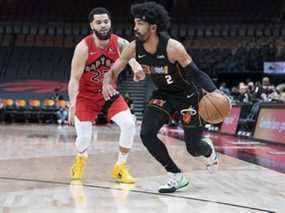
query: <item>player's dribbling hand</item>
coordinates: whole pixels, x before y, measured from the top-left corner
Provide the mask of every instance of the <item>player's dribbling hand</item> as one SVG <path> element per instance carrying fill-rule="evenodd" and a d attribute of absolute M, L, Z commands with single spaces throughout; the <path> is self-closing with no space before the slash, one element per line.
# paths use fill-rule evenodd
<path fill-rule="evenodd" d="M 211 93 L 217 93 L 222 95 L 226 97 L 229 103 L 231 103 L 231 100 L 229 96 L 222 91 L 218 89 L 215 90 Z"/>
<path fill-rule="evenodd" d="M 70 106 L 68 114 L 68 125 L 73 126 L 74 124 L 75 110 L 74 106 Z"/>
<path fill-rule="evenodd" d="M 102 89 L 102 93 L 104 97 L 105 100 L 109 100 L 110 99 L 114 96 L 118 94 L 119 94 L 119 92 L 113 88 L 114 87 L 110 84 L 104 84 Z"/>

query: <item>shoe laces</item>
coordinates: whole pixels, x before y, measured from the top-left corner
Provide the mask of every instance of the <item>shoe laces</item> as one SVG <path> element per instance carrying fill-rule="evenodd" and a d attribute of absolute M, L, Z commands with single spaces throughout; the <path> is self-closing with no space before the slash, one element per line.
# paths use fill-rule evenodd
<path fill-rule="evenodd" d="M 126 164 L 122 164 L 121 167 L 120 171 L 121 175 L 126 176 L 128 176 L 129 178 L 130 175 L 127 167 Z"/>
<path fill-rule="evenodd" d="M 177 182 L 178 176 L 175 174 L 171 174 L 169 177 L 168 181 L 166 185 L 170 186 L 174 186 L 174 188 L 177 184 Z"/>
<path fill-rule="evenodd" d="M 167 183 L 168 186 L 173 187 L 171 186 L 176 186 L 176 179 L 174 178 L 169 178 L 168 182 Z"/>

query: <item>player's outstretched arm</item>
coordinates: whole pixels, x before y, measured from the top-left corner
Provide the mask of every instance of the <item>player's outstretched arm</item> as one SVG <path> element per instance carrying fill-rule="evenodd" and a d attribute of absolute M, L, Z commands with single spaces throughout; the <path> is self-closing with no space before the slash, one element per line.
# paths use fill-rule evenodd
<path fill-rule="evenodd" d="M 183 45 L 179 42 L 173 39 L 170 39 L 167 48 L 168 56 L 170 60 L 174 62 L 178 62 L 181 65 L 182 69 L 182 74 L 185 79 L 188 80 L 195 82 L 196 84 L 207 92 L 212 92 L 216 90 L 217 89 L 214 83 L 209 76 L 198 68 L 189 55 Z"/>
<path fill-rule="evenodd" d="M 130 59 L 134 57 L 134 52 L 132 46 L 131 48 L 132 43 L 130 43 L 124 48 L 119 58 L 115 61 L 110 70 L 110 71 L 105 73 L 104 76 L 102 92 L 105 99 L 105 100 L 109 100 L 110 98 L 118 93 L 113 87 L 112 85 L 113 81 L 115 81 L 120 73 L 126 66 L 128 63 Z"/>
<path fill-rule="evenodd" d="M 79 82 L 79 81 L 84 70 L 86 61 L 88 57 L 88 48 L 84 40 L 82 40 L 76 47 L 74 53 L 71 64 L 71 72 L 70 79 L 68 85 L 68 92 L 70 104 L 68 121 L 70 125 L 73 125 L 74 121 L 74 112 L 76 97 L 78 92 Z"/>

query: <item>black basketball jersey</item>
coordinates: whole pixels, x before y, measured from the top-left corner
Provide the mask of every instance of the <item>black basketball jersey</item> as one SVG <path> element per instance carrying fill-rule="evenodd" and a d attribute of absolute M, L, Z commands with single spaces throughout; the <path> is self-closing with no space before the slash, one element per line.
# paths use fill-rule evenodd
<path fill-rule="evenodd" d="M 153 54 L 148 53 L 144 48 L 142 42 L 136 41 L 136 59 L 144 68 L 145 74 L 150 76 L 155 85 L 160 91 L 170 94 L 184 93 L 194 92 L 198 90 L 196 85 L 191 81 L 186 81 L 183 77 L 181 72 L 182 68 L 178 62 L 172 63 L 168 60 L 167 53 L 167 45 L 169 40 L 169 36 L 161 33 L 159 35 L 159 43 L 157 49 L 157 53 Z"/>

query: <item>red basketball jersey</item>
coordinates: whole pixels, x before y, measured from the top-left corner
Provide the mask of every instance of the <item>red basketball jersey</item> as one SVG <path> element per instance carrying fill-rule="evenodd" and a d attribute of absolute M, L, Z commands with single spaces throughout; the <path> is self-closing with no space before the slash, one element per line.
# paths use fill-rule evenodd
<path fill-rule="evenodd" d="M 109 71 L 113 63 L 118 59 L 119 55 L 118 36 L 112 34 L 109 41 L 107 48 L 102 49 L 96 46 L 93 35 L 92 34 L 84 38 L 84 39 L 88 47 L 88 57 L 84 71 L 80 79 L 79 84 L 79 92 L 76 98 L 86 98 L 91 99 L 95 98 L 97 100 L 103 97 L 101 93 L 102 91 L 102 87 L 103 83 L 104 73 Z M 116 88 L 116 83 L 114 82 L 113 86 Z"/>

